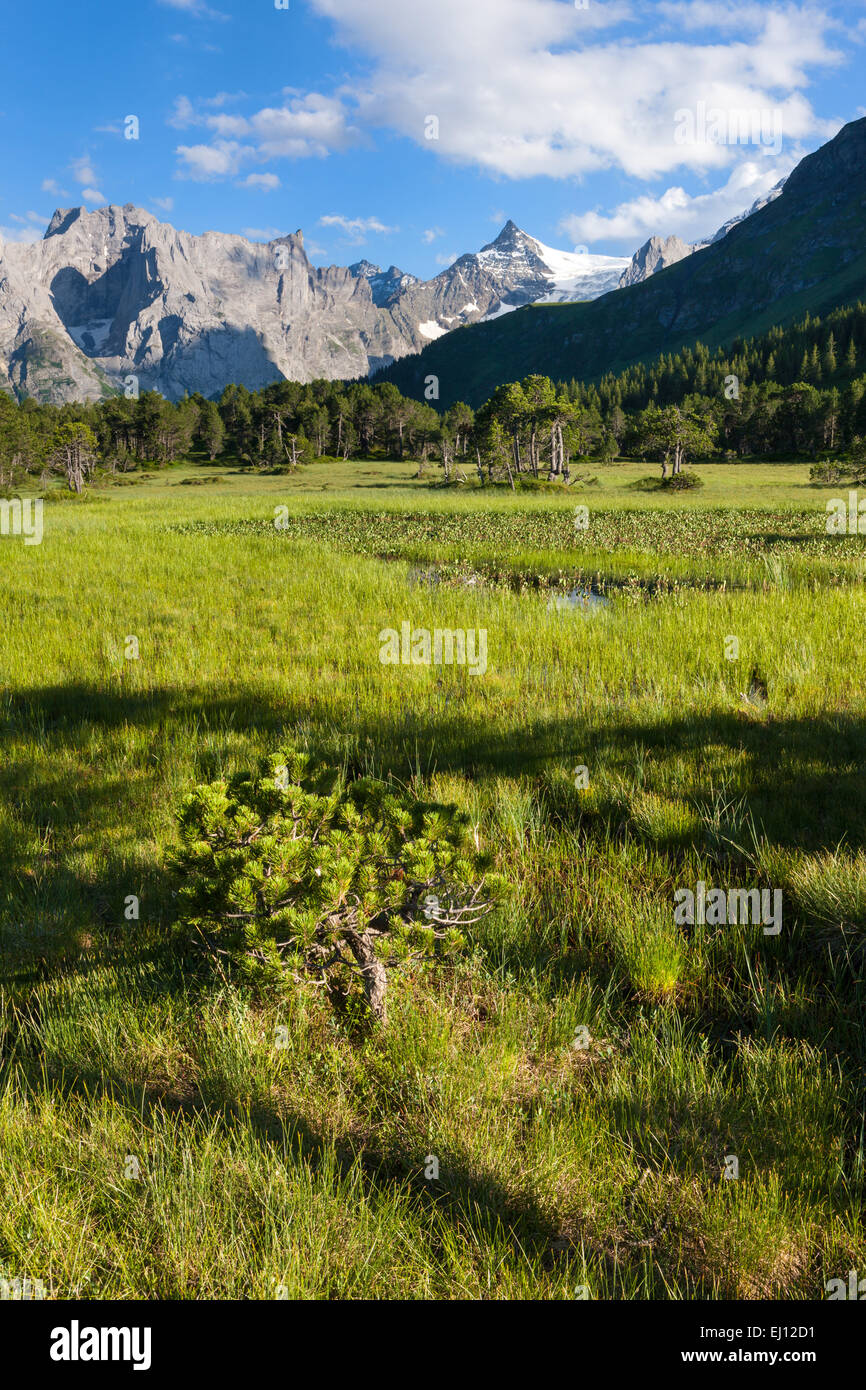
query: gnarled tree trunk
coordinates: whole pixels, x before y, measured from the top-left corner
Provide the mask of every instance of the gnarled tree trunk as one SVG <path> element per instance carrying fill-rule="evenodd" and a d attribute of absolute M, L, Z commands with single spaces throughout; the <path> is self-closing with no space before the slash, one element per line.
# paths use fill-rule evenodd
<path fill-rule="evenodd" d="M 384 1024 L 387 1020 L 386 1007 L 386 997 L 387 979 L 386 968 L 376 954 L 374 945 L 375 937 L 370 931 L 360 932 L 352 931 L 347 934 L 348 944 L 360 967 L 363 986 L 367 1002 L 373 1016 Z"/>

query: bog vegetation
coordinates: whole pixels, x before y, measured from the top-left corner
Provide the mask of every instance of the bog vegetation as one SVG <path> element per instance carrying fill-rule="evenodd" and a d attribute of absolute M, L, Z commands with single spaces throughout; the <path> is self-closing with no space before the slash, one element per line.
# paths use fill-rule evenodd
<path fill-rule="evenodd" d="M 0 1278 L 42 1280 L 51 1298 L 813 1298 L 866 1261 L 863 1221 L 866 1084 L 866 701 L 862 677 L 866 536 L 827 530 L 825 500 L 857 471 L 863 391 L 838 354 L 834 383 L 741 383 L 740 402 L 664 393 L 618 406 L 534 379 L 506 389 L 481 412 L 439 415 L 380 386 L 287 385 L 170 405 L 153 396 L 58 409 L 0 399 L 0 450 L 10 487 L 57 466 L 62 485 L 46 488 L 42 544 L 0 537 L 0 857 Z M 637 489 L 646 461 L 606 462 L 604 438 L 623 414 L 622 450 L 643 419 L 690 419 L 703 438 L 684 459 L 705 486 L 673 494 Z M 402 625 L 487 632 L 487 667 L 381 664 L 379 634 Z M 768 936 L 754 923 L 676 925 L 674 894 L 697 887 L 783 893 L 782 931 Z M 775 450 L 793 446 L 801 461 L 725 462 L 723 443 L 770 419 Z M 670 434 L 647 451 L 676 478 Z"/>

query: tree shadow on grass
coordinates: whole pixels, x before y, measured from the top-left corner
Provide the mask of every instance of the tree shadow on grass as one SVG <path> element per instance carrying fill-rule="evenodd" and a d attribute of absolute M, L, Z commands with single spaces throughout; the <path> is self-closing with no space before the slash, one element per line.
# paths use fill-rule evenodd
<path fill-rule="evenodd" d="M 130 724 L 153 731 L 154 737 L 196 736 L 196 731 L 255 732 L 274 744 L 301 725 L 322 753 L 343 752 L 358 771 L 391 771 L 404 778 L 408 767 L 464 774 L 477 781 L 567 771 L 603 755 L 627 768 L 637 746 L 648 750 L 657 764 L 715 748 L 738 756 L 742 786 L 757 825 L 776 846 L 833 851 L 841 841 L 856 850 L 866 844 L 866 723 L 852 716 L 823 716 L 813 720 L 747 717 L 732 713 L 649 719 L 611 702 L 608 719 L 524 717 L 521 728 L 503 732 L 480 715 L 409 707 L 396 716 L 366 717 L 358 710 L 342 724 L 329 708 L 278 706 L 266 692 L 246 691 L 236 699 L 230 692 L 170 689 L 127 693 L 80 685 L 28 689 L 7 697 L 0 726 L 11 752 L 0 768 L 0 796 L 16 813 L 4 829 L 5 901 L 0 898 L 0 913 L 19 910 L 39 890 L 59 909 L 76 903 L 109 937 L 123 897 L 131 891 L 128 856 L 108 856 L 97 884 L 72 871 L 60 848 L 34 865 L 33 836 L 57 828 L 95 840 L 115 827 L 130 777 L 139 776 L 143 795 L 160 786 L 153 766 L 134 769 L 122 778 L 51 772 L 51 761 L 29 753 L 15 760 L 13 739 L 39 737 L 44 747 L 83 746 L 95 727 L 109 732 Z M 346 1135 L 336 1146 L 344 1169 L 360 1160 L 371 1192 L 407 1182 L 422 1202 L 433 1202 L 455 1224 L 486 1232 L 498 1221 L 536 1262 L 551 1260 L 560 1235 L 530 1196 L 515 1197 L 493 1179 L 475 1172 L 469 1155 L 457 1156 L 437 1189 L 417 1174 L 418 1156 L 361 1149 Z M 142 1088 L 95 1068 L 72 1077 L 52 1076 L 51 1085 L 67 1092 L 112 1094 L 137 1111 L 159 1108 L 240 1124 L 238 1105 L 206 1091 L 182 1097 L 155 1083 Z M 315 1167 L 334 1147 L 302 1114 L 285 1114 L 264 1101 L 249 1116 L 260 1143 L 278 1155 L 290 1141 Z M 170 878 L 157 874 L 149 887 L 161 916 L 170 914 Z M 688 797 L 710 803 L 716 791 L 710 769 L 702 780 L 699 770 Z M 565 823 L 580 824 L 571 802 L 547 794 L 549 810 Z M 619 1120 L 626 1135 L 640 1123 L 640 1117 L 628 1109 Z M 587 1250 L 604 1263 L 606 1251 L 582 1231 Z M 35 1082 L 42 1073 L 41 1058 L 23 1059 Z M 94 964 L 70 958 L 60 968 L 82 972 Z M 168 989 L 181 988 L 183 977 L 175 968 L 166 975 Z M 587 962 L 574 958 L 574 979 Z M 634 1251 L 635 1271 L 644 1256 Z M 208 755 L 198 764 L 205 777 Z"/>
<path fill-rule="evenodd" d="M 478 784 L 493 778 L 526 778 L 544 788 L 543 809 L 551 821 L 582 835 L 592 829 L 570 784 L 573 767 L 603 762 L 628 784 L 639 748 L 655 771 L 687 758 L 697 769 L 688 788 L 674 792 L 691 807 L 711 809 L 719 794 L 718 758 L 736 769 L 737 785 L 726 795 L 744 799 L 757 831 L 776 847 L 813 852 L 866 848 L 866 721 L 850 716 L 791 719 L 741 716 L 738 712 L 651 719 L 611 702 L 609 717 L 535 718 L 517 730 L 496 729 L 479 714 L 449 708 L 437 695 L 435 708 L 407 707 L 398 715 L 367 717 L 358 708 L 335 720 L 333 707 L 277 705 L 267 693 L 165 689 L 125 693 L 80 684 L 27 689 L 6 697 L 0 723 L 9 752 L 0 767 L 0 805 L 8 812 L 0 825 L 4 873 L 0 888 L 0 961 L 22 920 L 81 931 L 123 928 L 126 897 L 139 896 L 150 925 L 166 921 L 171 912 L 170 879 L 143 848 L 111 846 L 127 814 L 132 823 L 139 804 L 167 796 L 159 770 L 164 746 L 202 741 L 192 780 L 206 781 L 220 774 L 219 736 L 254 735 L 259 745 L 272 747 L 301 729 L 316 753 L 348 761 L 352 770 L 407 778 L 413 771 L 463 774 Z M 110 737 L 130 725 L 153 733 L 153 742 L 138 764 L 110 774 L 89 765 L 82 755 L 97 728 Z M 654 847 L 678 860 L 691 849 L 679 831 L 662 828 L 651 836 Z M 635 835 L 627 802 L 595 812 L 612 830 Z M 99 881 L 74 868 L 72 856 L 93 852 Z M 70 769 L 63 756 L 71 748 L 79 759 Z M 15 735 L 22 739 L 22 753 L 15 758 Z M 707 852 L 705 839 L 693 847 Z"/>
<path fill-rule="evenodd" d="M 736 711 L 649 718 L 613 696 L 603 722 L 598 716 L 546 717 L 515 709 L 515 729 L 497 729 L 481 714 L 464 710 L 459 683 L 452 688 L 429 686 L 426 705 L 406 703 L 399 715 L 366 716 L 357 703 L 318 705 L 315 691 L 305 706 L 282 703 L 274 692 L 246 689 L 241 693 L 174 688 L 125 693 L 82 684 L 27 689 L 7 696 L 0 729 L 9 742 L 17 734 L 47 742 L 56 737 L 65 746 L 95 727 L 110 731 L 131 724 L 153 731 L 154 739 L 248 732 L 277 742 L 302 727 L 319 752 L 347 757 L 354 767 L 405 777 L 408 770 L 466 773 L 470 778 L 534 776 L 554 766 L 570 772 L 576 762 L 590 766 L 603 753 L 628 760 L 636 746 L 646 749 L 657 766 L 690 754 L 700 762 L 707 749 L 728 750 L 742 760 L 739 795 L 746 796 L 756 824 L 774 845 L 832 851 L 843 841 L 852 849 L 866 847 L 866 720 L 851 715 L 787 718 L 771 709 L 759 715 Z M 93 816 L 106 825 L 120 785 L 83 775 L 71 786 L 59 776 L 45 784 L 41 802 L 57 811 L 72 810 L 85 826 Z M 0 768 L 0 796 L 14 800 L 28 794 L 30 824 L 40 825 L 33 798 L 46 774 L 44 760 L 15 761 L 14 754 Z M 718 790 L 711 771 L 689 788 L 690 798 L 711 803 Z M 127 777 L 147 777 L 152 768 L 131 768 Z"/>

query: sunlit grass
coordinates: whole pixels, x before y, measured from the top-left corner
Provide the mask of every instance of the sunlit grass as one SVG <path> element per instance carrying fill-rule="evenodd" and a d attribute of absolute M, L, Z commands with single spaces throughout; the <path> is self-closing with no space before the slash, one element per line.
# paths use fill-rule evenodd
<path fill-rule="evenodd" d="M 582 1284 L 596 1297 L 814 1297 L 863 1258 L 863 954 L 866 799 L 862 648 L 866 600 L 852 560 L 840 586 L 819 553 L 774 569 L 755 556 L 675 553 L 653 501 L 641 521 L 643 574 L 694 580 L 734 562 L 749 588 L 610 591 L 610 606 L 592 614 L 548 608 L 544 593 L 408 583 L 409 558 L 386 561 L 341 539 L 174 526 L 265 519 L 285 500 L 295 516 L 319 507 L 324 467 L 291 480 L 241 477 L 213 487 L 181 487 L 182 470 L 83 504 L 48 504 L 41 547 L 0 540 L 0 718 L 5 756 L 0 771 L 0 1035 L 4 1067 L 0 1143 L 0 1274 L 44 1279 L 52 1297 L 270 1297 L 571 1298 Z M 312 989 L 256 1001 L 169 944 L 173 886 L 164 868 L 181 796 L 196 782 L 248 767 L 288 732 L 317 751 L 461 803 L 494 850 L 514 890 L 454 963 L 408 970 L 395 984 L 388 1030 L 367 1030 L 340 1015 Z M 451 547 L 457 559 L 548 574 L 575 555 L 522 541 L 514 518 L 584 501 L 432 492 L 385 464 L 351 494 L 349 466 L 331 471 L 340 509 L 396 513 L 395 549 L 418 511 L 492 529 L 490 541 Z M 785 926 L 776 938 L 749 924 L 682 931 L 673 924 L 673 892 L 698 881 L 783 889 Z M 401 625 L 487 629 L 488 670 L 381 665 L 378 633 Z M 736 468 L 707 482 L 698 506 L 822 509 L 803 488 L 803 464 Z M 621 469 L 605 475 L 597 496 L 622 508 Z M 602 552 L 606 567 L 636 568 L 637 553 Z M 766 705 L 747 698 L 753 668 L 768 685 Z M 728 1154 L 739 1157 L 739 1178 L 723 1177 Z"/>

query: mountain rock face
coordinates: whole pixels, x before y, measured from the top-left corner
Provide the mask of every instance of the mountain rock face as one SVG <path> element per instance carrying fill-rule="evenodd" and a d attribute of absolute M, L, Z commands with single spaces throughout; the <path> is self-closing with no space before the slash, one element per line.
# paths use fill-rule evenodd
<path fill-rule="evenodd" d="M 623 288 L 640 282 L 657 272 L 693 253 L 695 246 L 684 242 L 677 236 L 673 235 L 663 239 L 656 236 L 651 237 L 634 255 L 628 267 L 619 280 L 618 287 Z"/>
<path fill-rule="evenodd" d="M 307 258 L 301 231 L 263 244 L 224 233 L 187 234 L 132 205 L 56 211 L 41 243 L 0 243 L 0 388 L 50 401 L 96 399 L 119 389 L 133 376 L 140 390 L 156 389 L 172 400 L 195 390 L 212 397 L 233 381 L 255 389 L 282 377 L 300 380 L 364 377 L 466 323 L 495 317 L 535 300 L 589 299 L 615 286 L 627 259 L 554 251 L 508 223 L 497 238 L 478 253 L 465 255 L 427 283 L 392 266 L 386 272 L 364 260 L 350 267 L 315 268 Z"/>
<path fill-rule="evenodd" d="M 711 349 L 799 320 L 808 312 L 819 315 L 866 297 L 866 122 L 866 117 L 845 126 L 832 140 L 801 161 L 775 195 L 712 242 L 637 283 L 587 302 L 561 306 L 533 305 L 503 319 L 462 328 L 413 357 L 393 364 L 384 374 L 406 394 L 421 397 L 426 376 L 435 374 L 440 382 L 440 404 L 448 407 L 456 398 L 478 406 L 499 384 L 537 373 L 559 380 L 592 380 L 700 341 Z"/>
<path fill-rule="evenodd" d="M 0 243 L 0 389 L 51 401 L 96 399 L 136 382 L 139 390 L 156 389 L 172 400 L 194 390 L 214 397 L 231 381 L 256 389 L 282 377 L 301 380 L 363 377 L 387 367 L 465 325 L 496 320 L 528 304 L 581 303 L 639 283 L 722 238 L 781 194 L 784 180 L 747 212 L 725 224 L 709 242 L 692 246 L 675 237 L 652 237 L 631 259 L 557 250 L 526 234 L 511 221 L 479 252 L 466 254 L 426 283 L 392 265 L 386 271 L 364 259 L 348 267 L 315 268 L 307 257 L 301 231 L 261 244 L 238 235 L 210 232 L 195 237 L 131 205 L 56 210 L 41 243 Z"/>
<path fill-rule="evenodd" d="M 417 278 L 400 270 L 392 265 L 387 272 L 382 272 L 380 268 L 365 259 L 349 267 L 350 272 L 357 277 L 366 278 L 370 286 L 373 303 L 379 307 L 385 307 L 394 301 L 402 291 L 419 282 Z"/>

